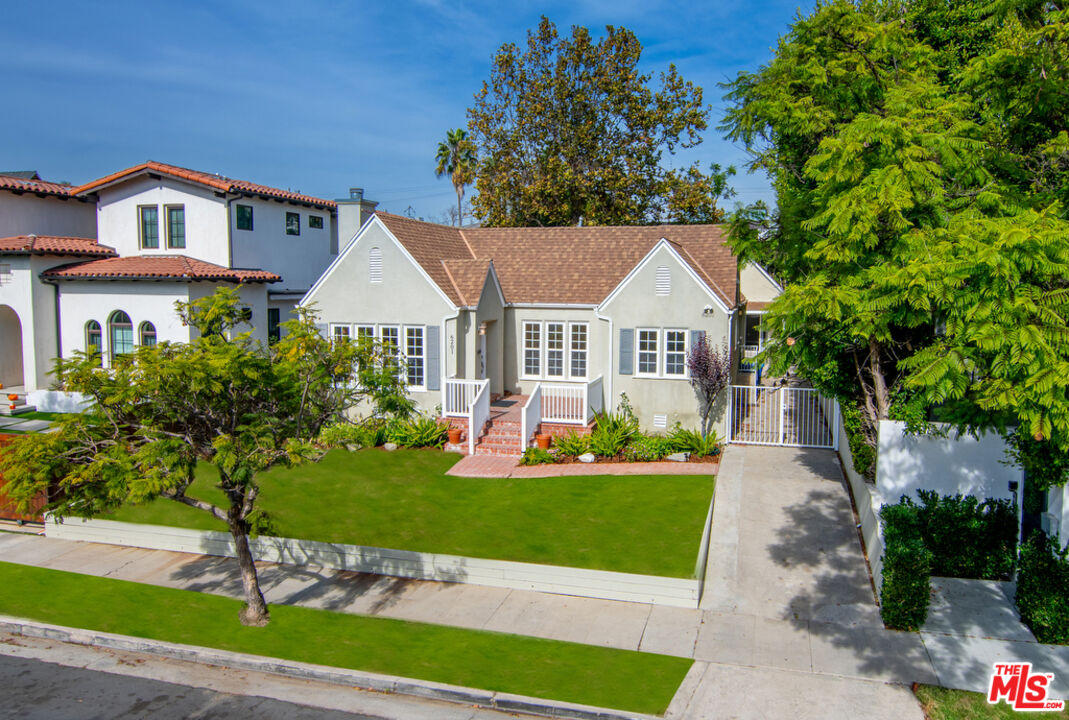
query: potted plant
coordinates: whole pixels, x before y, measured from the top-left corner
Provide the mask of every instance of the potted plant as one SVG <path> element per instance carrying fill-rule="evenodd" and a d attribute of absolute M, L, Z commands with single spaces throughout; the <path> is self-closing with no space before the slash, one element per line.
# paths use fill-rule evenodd
<path fill-rule="evenodd" d="M 538 433 L 536 436 L 536 441 L 538 448 L 544 450 L 548 450 L 550 446 L 552 438 L 551 434 L 543 433 Z"/>
<path fill-rule="evenodd" d="M 461 436 L 462 432 L 460 428 L 452 426 L 448 428 L 448 440 L 450 444 L 455 445 L 459 444 L 461 441 Z"/>
<path fill-rule="evenodd" d="M 9 393 L 7 397 L 8 397 L 8 400 L 13 402 L 18 400 L 18 395 L 15 393 Z"/>

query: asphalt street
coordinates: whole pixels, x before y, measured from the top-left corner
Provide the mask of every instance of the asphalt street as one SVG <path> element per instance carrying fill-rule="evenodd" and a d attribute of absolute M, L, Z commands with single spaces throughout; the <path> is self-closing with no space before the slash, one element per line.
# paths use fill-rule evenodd
<path fill-rule="evenodd" d="M 373 717 L 300 705 L 271 699 L 230 694 L 155 680 L 118 675 L 111 673 L 63 666 L 32 659 L 0 656 L 0 718 L 18 718 L 28 720 L 105 720 L 151 718 L 155 720 L 203 720 L 219 718 L 256 718 L 266 720 L 365 720 Z"/>

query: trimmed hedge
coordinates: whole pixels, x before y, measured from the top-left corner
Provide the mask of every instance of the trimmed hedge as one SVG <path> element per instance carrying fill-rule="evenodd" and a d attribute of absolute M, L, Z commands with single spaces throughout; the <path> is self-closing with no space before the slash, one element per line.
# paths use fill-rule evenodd
<path fill-rule="evenodd" d="M 870 481 L 874 481 L 876 474 L 875 468 L 877 455 L 876 448 L 866 442 L 862 429 L 862 416 L 860 411 L 854 404 L 846 402 L 840 402 L 840 410 L 843 423 L 849 443 L 850 454 L 854 468 L 860 475 Z"/>
<path fill-rule="evenodd" d="M 921 532 L 921 527 L 915 506 L 904 503 L 884 506 L 880 512 L 884 533 L 883 577 L 881 589 L 881 615 L 887 627 L 900 630 L 917 630 L 922 626 L 927 616 L 930 594 L 930 582 L 932 555 L 925 546 Z"/>
<path fill-rule="evenodd" d="M 1069 556 L 1069 549 L 1060 549 L 1057 542 L 1051 539 L 1043 532 L 1035 532 L 1021 547 L 1020 564 L 1015 601 L 1022 619 L 1040 643 L 1069 644 Z"/>
<path fill-rule="evenodd" d="M 1018 515 L 1016 505 L 1010 501 L 989 498 L 982 501 L 973 496 L 953 495 L 941 496 L 933 491 L 918 491 L 921 502 L 916 508 L 925 545 L 932 554 L 932 574 L 936 576 L 993 580 L 1005 580 L 1011 578 L 1015 567 L 1018 535 Z"/>

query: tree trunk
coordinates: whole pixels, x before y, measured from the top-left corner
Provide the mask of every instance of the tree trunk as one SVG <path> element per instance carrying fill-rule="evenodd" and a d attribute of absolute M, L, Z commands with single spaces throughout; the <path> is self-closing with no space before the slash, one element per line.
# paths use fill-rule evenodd
<path fill-rule="evenodd" d="M 455 188 L 458 200 L 457 211 L 457 228 L 462 227 L 462 200 L 464 191 L 462 185 L 456 184 Z"/>
<path fill-rule="evenodd" d="M 257 571 L 248 543 L 248 527 L 244 521 L 234 517 L 236 511 L 232 509 L 229 524 L 230 531 L 235 543 L 236 553 L 242 581 L 245 598 L 245 604 L 239 615 L 242 625 L 263 627 L 269 623 L 269 614 L 265 600 L 260 589 Z"/>

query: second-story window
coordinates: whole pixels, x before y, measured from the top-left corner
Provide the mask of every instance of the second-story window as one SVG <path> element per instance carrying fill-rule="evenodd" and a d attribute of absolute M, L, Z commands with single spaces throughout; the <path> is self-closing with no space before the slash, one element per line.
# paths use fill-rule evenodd
<path fill-rule="evenodd" d="M 239 205 L 236 205 L 236 228 L 240 230 L 244 230 L 253 231 L 253 206 Z"/>
<path fill-rule="evenodd" d="M 308 219 L 308 223 L 310 228 L 321 229 L 324 227 L 323 216 L 309 215 Z"/>
<path fill-rule="evenodd" d="M 184 210 L 184 205 L 170 205 L 165 207 L 167 236 L 167 248 L 186 248 L 186 236 Z"/>
<path fill-rule="evenodd" d="M 138 206 L 141 247 L 145 249 L 159 249 L 159 229 L 158 206 Z"/>
<path fill-rule="evenodd" d="M 300 235 L 300 217 L 299 213 L 293 212 L 286 212 L 286 235 Z"/>

